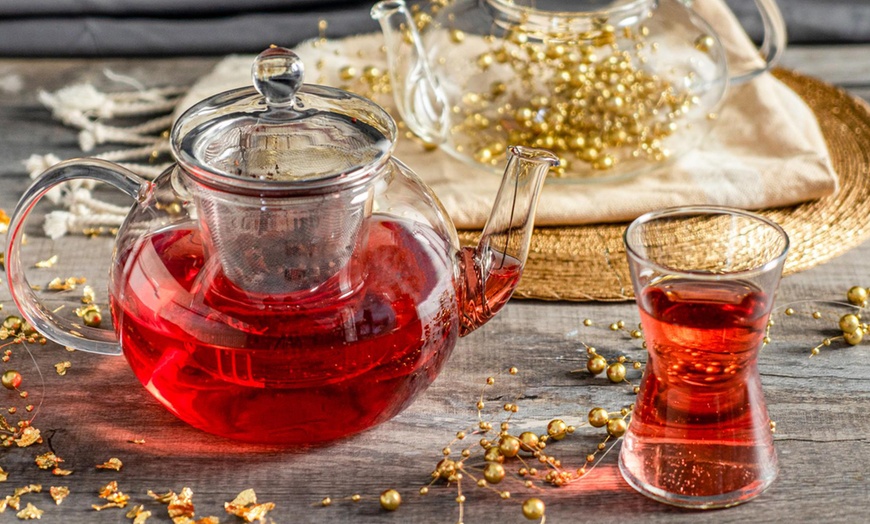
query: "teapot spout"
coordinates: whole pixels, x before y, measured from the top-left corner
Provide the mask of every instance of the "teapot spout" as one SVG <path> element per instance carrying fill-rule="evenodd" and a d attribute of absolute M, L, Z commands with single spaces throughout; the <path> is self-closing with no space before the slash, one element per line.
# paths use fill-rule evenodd
<path fill-rule="evenodd" d="M 379 22 L 385 39 L 390 78 L 393 89 L 395 102 L 404 121 L 412 131 L 425 141 L 434 144 L 440 144 L 445 140 L 448 124 L 448 105 L 438 82 L 429 63 L 421 35 L 413 18 L 403 0 L 385 0 L 376 4 L 371 11 L 371 16 Z"/>
<path fill-rule="evenodd" d="M 492 211 L 476 248 L 467 248 L 462 251 L 460 263 L 463 275 L 460 306 L 463 312 L 461 320 L 460 335 L 464 336 L 487 322 L 506 304 L 516 288 L 528 256 L 537 204 L 540 192 L 549 169 L 559 164 L 559 159 L 549 151 L 512 145 L 509 150 L 508 163 Z"/>

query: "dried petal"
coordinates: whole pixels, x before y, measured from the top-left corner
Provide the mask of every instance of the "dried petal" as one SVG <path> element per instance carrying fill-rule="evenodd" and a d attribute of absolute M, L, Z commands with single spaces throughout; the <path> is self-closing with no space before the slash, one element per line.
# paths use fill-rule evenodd
<path fill-rule="evenodd" d="M 96 469 L 109 469 L 117 471 L 120 471 L 124 464 L 117 458 L 113 457 L 107 461 L 102 464 L 96 465 Z"/>
<path fill-rule="evenodd" d="M 8 496 L 4 499 L 5 504 L 17 511 L 20 509 L 20 497 L 16 496 Z"/>
<path fill-rule="evenodd" d="M 164 504 L 168 504 L 176 495 L 175 495 L 174 491 L 169 491 L 163 494 L 159 494 L 152 491 L 153 490 L 148 490 L 147 494 L 157 501 Z"/>
<path fill-rule="evenodd" d="M 62 458 L 58 457 L 55 453 L 51 452 L 46 452 L 46 453 L 39 455 L 35 457 L 35 462 L 37 466 L 41 469 L 46 469 L 53 468 L 57 466 L 64 461 Z"/>
<path fill-rule="evenodd" d="M 90 304 L 94 303 L 95 299 L 95 293 L 92 287 L 88 285 L 83 287 L 81 301 L 84 304 Z"/>
<path fill-rule="evenodd" d="M 86 283 L 86 278 L 82 277 L 68 277 L 67 279 L 63 280 L 56 278 L 51 281 L 48 285 L 48 290 L 61 291 L 66 291 L 74 289 L 79 285 Z"/>
<path fill-rule="evenodd" d="M 57 505 L 60 505 L 63 500 L 70 494 L 69 488 L 64 486 L 50 486 L 50 495 Z"/>
<path fill-rule="evenodd" d="M 3 209 L 0 209 L 0 234 L 6 233 L 8 230 L 8 226 L 10 222 L 10 218 Z"/>
<path fill-rule="evenodd" d="M 50 268 L 54 266 L 58 261 L 58 255 L 53 255 L 48 259 L 36 262 L 35 265 L 36 268 Z"/>
<path fill-rule="evenodd" d="M 56 476 L 67 476 L 73 473 L 73 471 L 71 470 L 64 469 L 57 467 L 56 467 L 52 470 L 52 474 Z"/>
<path fill-rule="evenodd" d="M 1 466 L 0 468 L 0 482 L 4 482 L 7 481 L 8 477 L 8 472 L 6 472 Z"/>
<path fill-rule="evenodd" d="M 180 494 L 174 494 L 168 504 L 168 512 L 170 517 L 175 517 L 184 516 L 193 518 L 195 514 L 194 510 L 194 506 L 192 502 L 192 491 L 189 487 L 184 487 Z"/>
<path fill-rule="evenodd" d="M 55 368 L 58 375 L 63 376 L 67 373 L 67 370 L 71 368 L 71 361 L 65 361 L 61 362 L 55 364 Z"/>
<path fill-rule="evenodd" d="M 127 441 L 130 443 L 136 444 L 138 445 L 142 445 L 146 443 L 145 439 L 132 439 Z"/>
<path fill-rule="evenodd" d="M 253 489 L 249 489 L 242 492 L 231 502 L 225 503 L 225 510 L 229 513 L 245 520 L 245 522 L 250 523 L 257 521 L 264 522 L 267 513 L 275 508 L 275 503 L 256 504 L 257 498 Z"/>
<path fill-rule="evenodd" d="M 28 503 L 26 507 L 22 510 L 18 512 L 16 516 L 20 519 L 23 520 L 41 519 L 41 517 L 44 512 L 36 507 L 32 504 Z"/>
<path fill-rule="evenodd" d="M 246 489 L 238 494 L 236 498 L 232 502 L 228 503 L 229 505 L 242 506 L 246 506 L 250 504 L 257 504 L 257 499 L 255 491 L 252 489 Z"/>
<path fill-rule="evenodd" d="M 35 428 L 31 426 L 27 426 L 29 427 L 24 428 L 19 438 L 13 440 L 20 447 L 26 447 L 31 445 L 35 443 L 40 440 L 40 430 Z"/>
<path fill-rule="evenodd" d="M 105 509 L 114 508 L 123 508 L 126 506 L 126 502 L 111 502 L 101 505 L 92 504 L 92 508 L 96 511 L 101 511 Z"/>
<path fill-rule="evenodd" d="M 151 515 L 151 511 L 145 511 L 143 505 L 135 505 L 131 510 L 127 512 L 126 517 L 133 519 L 133 524 L 144 524 Z"/>
<path fill-rule="evenodd" d="M 117 492 L 118 488 L 117 481 L 112 481 L 100 489 L 98 496 L 104 499 L 113 493 Z"/>
<path fill-rule="evenodd" d="M 13 497 L 19 497 L 22 495 L 29 493 L 40 493 L 43 487 L 39 484 L 32 484 L 27 486 L 16 488 L 13 493 Z"/>

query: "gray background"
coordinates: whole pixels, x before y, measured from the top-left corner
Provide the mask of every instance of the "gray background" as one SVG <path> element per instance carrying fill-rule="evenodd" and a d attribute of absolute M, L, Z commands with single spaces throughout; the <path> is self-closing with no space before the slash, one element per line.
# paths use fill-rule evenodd
<path fill-rule="evenodd" d="M 217 55 L 241 52 L 257 52 L 272 43 L 288 46 L 318 35 L 317 22 L 323 18 L 329 22 L 327 36 L 336 37 L 376 30 L 376 25 L 368 15 L 373 0 L 249 0 L 244 2 L 223 0 L 0 0 L 0 56 L 138 56 Z M 870 42 L 870 0 L 778 0 L 788 24 L 791 43 L 813 43 Z M 755 38 L 760 34 L 760 19 L 756 13 L 753 0 L 727 0 Z"/>

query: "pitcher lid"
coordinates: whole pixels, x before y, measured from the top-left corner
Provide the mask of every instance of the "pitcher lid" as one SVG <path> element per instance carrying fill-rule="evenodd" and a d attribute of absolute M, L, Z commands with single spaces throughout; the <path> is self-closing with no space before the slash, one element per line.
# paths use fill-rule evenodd
<path fill-rule="evenodd" d="M 224 92 L 199 102 L 183 114 L 173 128 L 170 141 L 174 156 L 182 167 L 203 183 L 228 190 L 281 191 L 308 191 L 364 181 L 389 159 L 397 134 L 395 122 L 385 110 L 370 100 L 340 89 L 303 83 L 304 68 L 301 59 L 287 48 L 271 47 L 255 58 L 252 68 L 253 86 Z"/>

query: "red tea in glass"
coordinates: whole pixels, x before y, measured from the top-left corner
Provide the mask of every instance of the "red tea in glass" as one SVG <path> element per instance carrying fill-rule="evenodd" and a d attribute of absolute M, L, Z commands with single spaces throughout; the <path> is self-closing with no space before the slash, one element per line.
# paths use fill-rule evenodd
<path fill-rule="evenodd" d="M 137 377 L 156 398 L 184 421 L 211 433 L 245 441 L 304 442 L 324 441 L 351 434 L 393 417 L 435 379 L 454 345 L 460 329 L 454 280 L 446 261 L 436 260 L 448 252 L 438 245 L 444 242 L 435 232 L 397 220 L 371 218 L 367 240 L 344 271 L 368 273 L 347 278 L 361 284 L 339 299 L 298 301 L 292 297 L 259 296 L 234 286 L 222 273 L 219 265 L 205 263 L 202 239 L 198 229 L 169 229 L 145 238 L 122 263 L 125 267 L 123 288 L 111 305 L 125 355 Z M 520 276 L 520 265 L 511 258 L 506 265 L 493 271 L 487 279 L 487 293 L 493 298 L 503 286 L 503 305 Z M 471 305 L 467 315 L 483 313 Z"/>
<path fill-rule="evenodd" d="M 757 368 L 757 357 L 764 340 L 781 263 L 771 279 L 769 269 L 752 270 L 757 260 L 749 256 L 746 263 L 734 263 L 735 253 L 746 252 L 751 244 L 769 242 L 774 247 L 762 253 L 783 253 L 787 243 L 775 227 L 754 225 L 753 217 L 737 212 L 716 209 L 704 211 L 714 214 L 698 220 L 698 210 L 682 210 L 678 214 L 657 218 L 626 234 L 626 241 L 635 243 L 629 255 L 649 358 L 620 456 L 620 469 L 628 482 L 647 496 L 676 505 L 705 508 L 729 506 L 752 498 L 768 486 L 776 476 L 776 455 Z M 664 254 L 661 241 L 665 234 L 678 234 L 683 227 L 696 233 L 703 227 L 720 240 L 705 244 L 711 251 L 676 245 L 674 253 Z M 729 243 L 722 243 L 722 235 L 733 230 L 749 236 Z M 719 247 L 732 258 L 710 256 Z M 642 242 L 656 240 L 654 249 L 644 249 Z M 697 263 L 702 269 L 690 269 Z"/>

